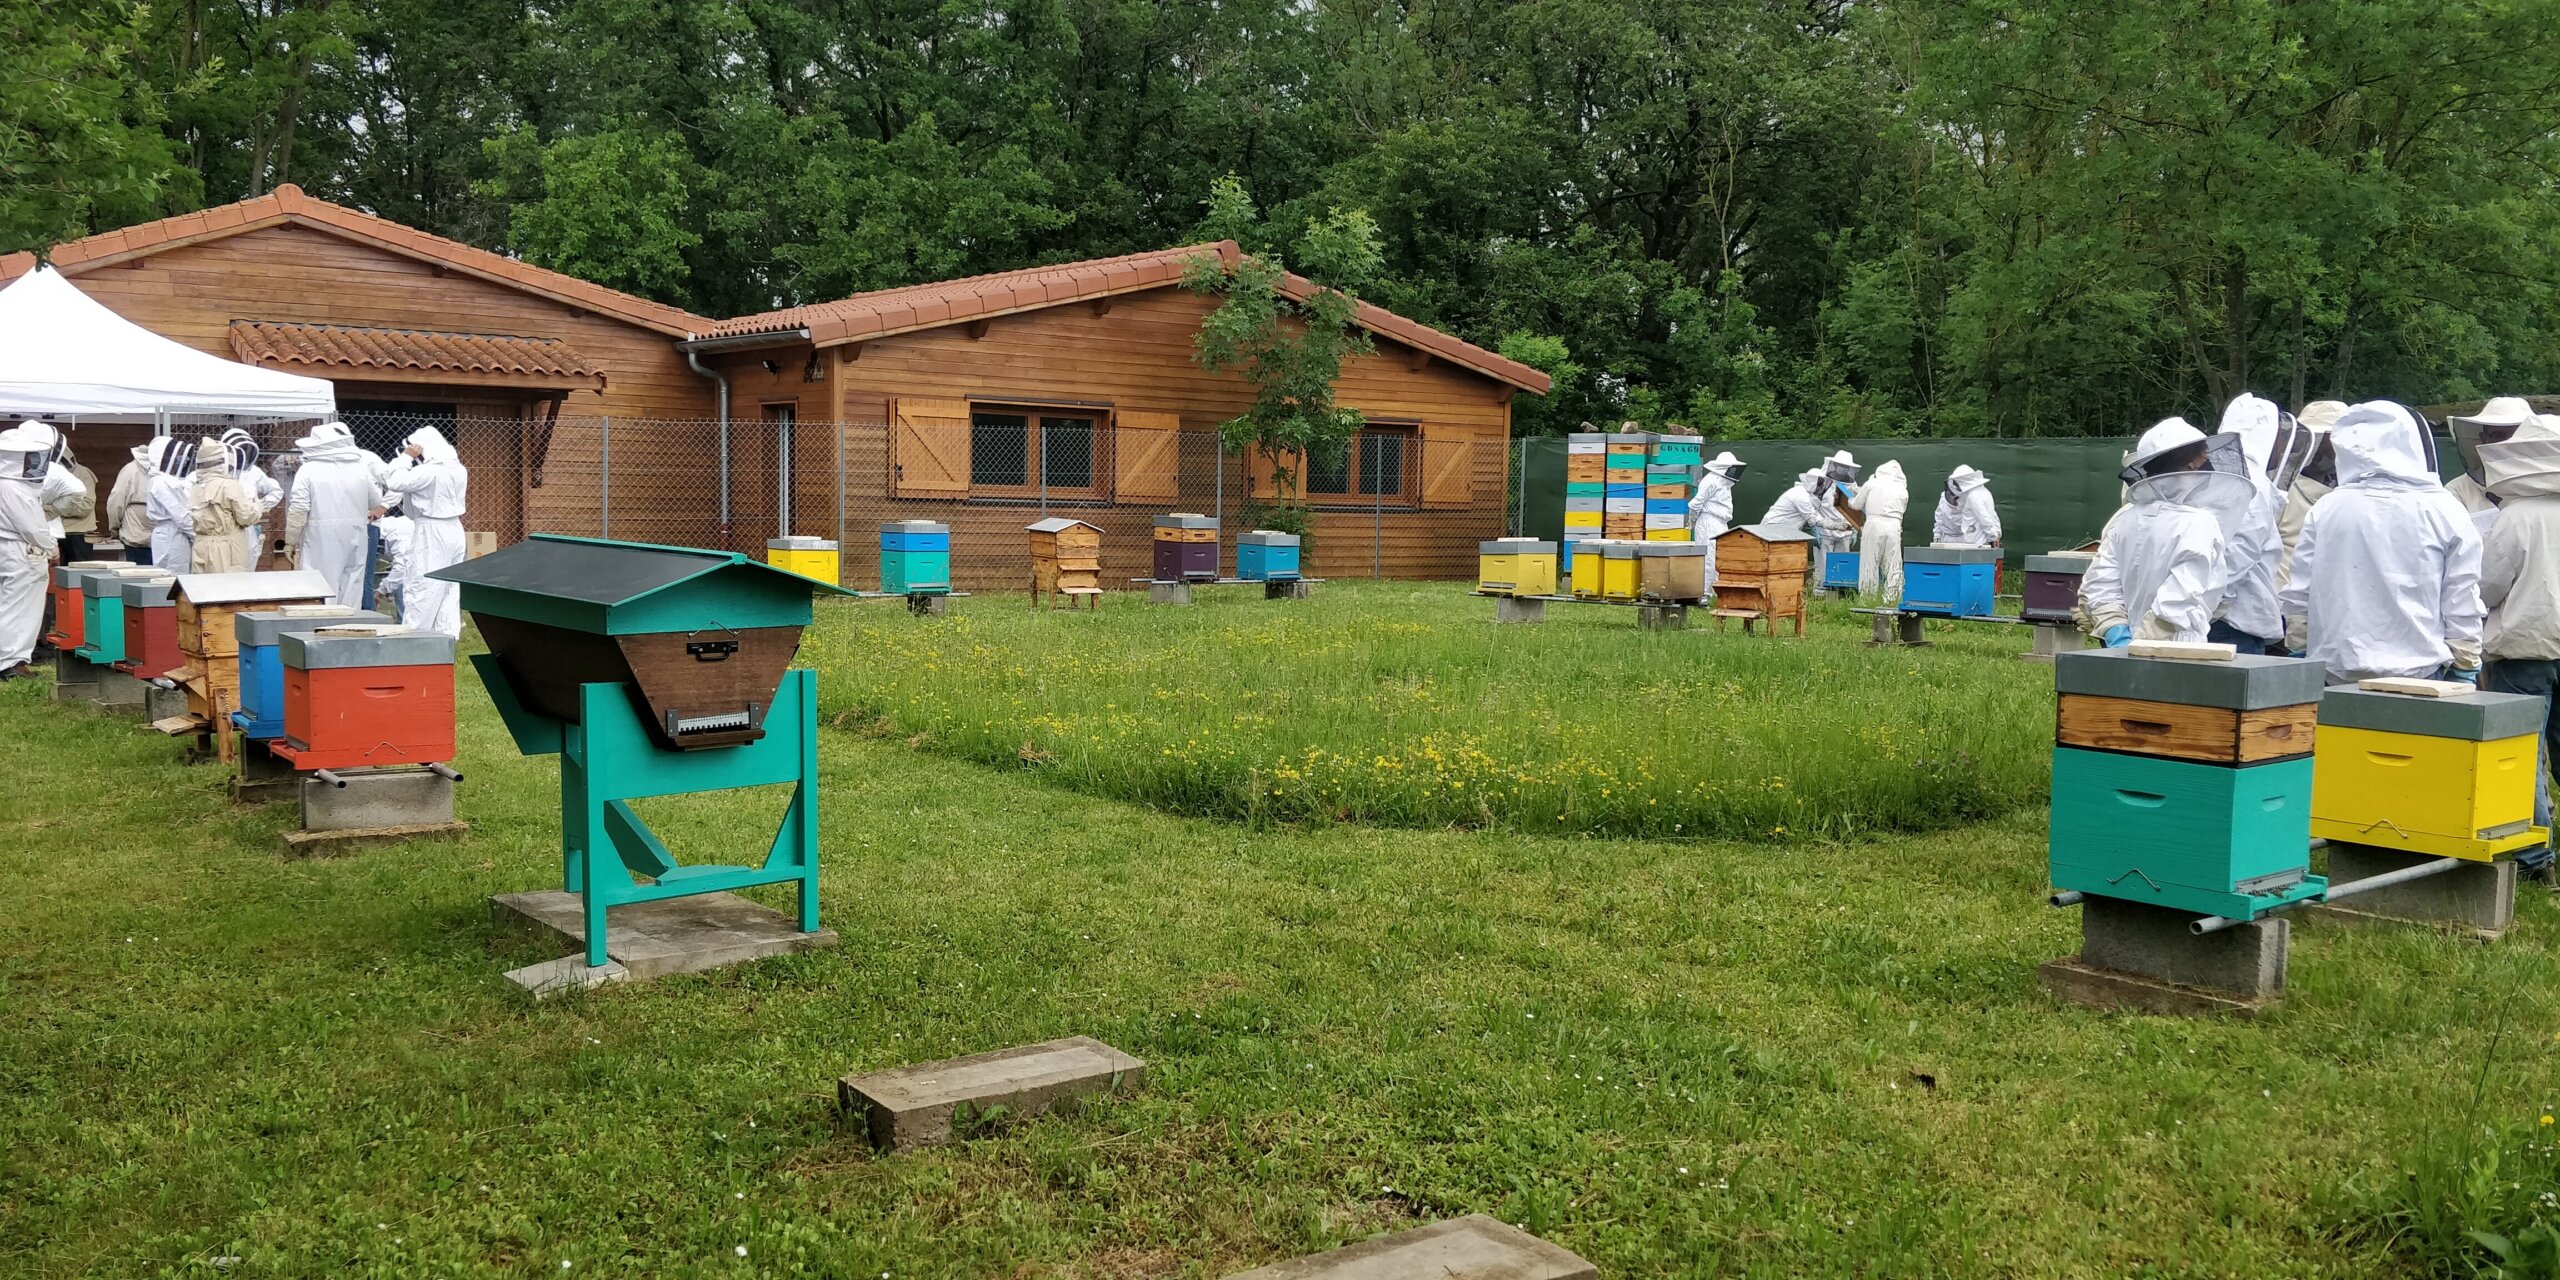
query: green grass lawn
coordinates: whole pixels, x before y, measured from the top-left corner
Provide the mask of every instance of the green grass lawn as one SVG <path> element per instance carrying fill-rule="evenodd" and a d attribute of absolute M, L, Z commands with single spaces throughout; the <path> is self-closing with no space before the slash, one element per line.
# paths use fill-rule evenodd
<path fill-rule="evenodd" d="M 1418 1221 L 1478 1210 L 1526 1224 L 1622 1276 L 2397 1276 L 2419 1272 L 2361 1224 L 2357 1187 L 2382 1185 L 2465 1120 L 2528 1125 L 2554 1097 L 2558 910 L 2537 892 L 2494 947 L 2409 931 L 2300 930 L 2287 1006 L 2257 1023 L 2106 1016 L 2053 1006 L 2032 969 L 2077 945 L 2074 914 L 2043 907 L 2042 818 L 2032 809 L 1945 831 L 1831 843 L 1712 842 L 1203 819 L 1095 796 L 1046 765 L 983 767 L 854 732 L 827 735 L 825 915 L 841 949 L 532 1006 L 498 974 L 537 957 L 489 925 L 488 894 L 557 885 L 554 770 L 517 755 L 466 675 L 462 804 L 471 839 L 302 863 L 278 858 L 287 809 L 234 810 L 213 768 L 181 766 L 172 740 L 44 704 L 37 682 L 0 685 L 0 1276 L 1210 1277 Z M 879 1158 L 833 1112 L 839 1074 L 1083 1033 L 1150 1060 L 1151 1088 L 1119 1102 L 925 1153 Z M 1931 653 L 1868 656 L 1878 687 L 1801 690 L 1805 701 L 1902 697 L 1912 662 L 1947 679 L 2026 685 L 2006 647 L 1962 638 Z M 680 857 L 759 849 L 778 796 L 756 793 L 654 807 Z M 1261 625 L 1211 608 L 1173 618 L 1115 600 L 1102 622 L 1056 620 L 1060 633 L 1091 634 L 1157 617 L 1167 629 Z M 1555 657 L 1653 643 L 1626 630 L 1560 620 L 1533 642 Z M 907 656 L 967 631 L 887 612 L 828 624 L 886 633 Z M 971 632 L 1020 634 L 1012 599 L 962 602 Z M 1854 634 L 1832 623 L 1799 660 L 1855 670 Z M 1320 638 L 1329 607 L 1366 630 L 1377 600 L 1300 607 Z M 1705 680 L 1727 660 L 1709 635 L 1682 657 Z"/>

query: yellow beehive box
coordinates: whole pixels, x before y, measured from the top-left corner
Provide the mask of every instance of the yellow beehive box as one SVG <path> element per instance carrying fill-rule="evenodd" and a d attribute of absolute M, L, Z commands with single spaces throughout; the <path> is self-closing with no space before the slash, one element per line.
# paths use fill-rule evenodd
<path fill-rule="evenodd" d="M 1597 529 L 1603 527 L 1604 513 L 1596 511 L 1566 511 L 1564 515 L 1564 527 L 1569 529 L 1576 528 Z"/>
<path fill-rule="evenodd" d="M 2488 693 L 2426 698 L 2340 687 L 2323 697 L 2315 742 L 2311 833 L 2320 838 L 2406 852 L 2487 861 L 2503 853 L 2542 844 L 2548 833 L 2532 824 L 2542 710 L 2540 698 Z"/>
<path fill-rule="evenodd" d="M 830 584 L 839 583 L 840 552 L 838 542 L 823 538 L 791 536 L 769 539 L 767 545 L 767 563 L 772 567 Z"/>
<path fill-rule="evenodd" d="M 1570 584 L 1571 594 L 1579 598 L 1598 599 L 1603 595 L 1605 552 L 1611 544 L 1608 540 L 1594 539 L 1576 543 L 1572 560 Z"/>
<path fill-rule="evenodd" d="M 1479 542 L 1479 593 L 1516 596 L 1550 596 L 1556 594 L 1558 551 L 1556 543 L 1535 538 L 1506 538 Z"/>
<path fill-rule="evenodd" d="M 1637 541 L 1613 541 L 1605 547 L 1599 559 L 1601 567 L 1601 598 L 1612 601 L 1635 601 L 1639 596 L 1640 580 Z M 1582 558 L 1577 553 L 1577 567 Z"/>
<path fill-rule="evenodd" d="M 1647 541 L 1660 542 L 1684 542 L 1692 540 L 1692 530 L 1685 528 L 1647 530 L 1645 537 Z"/>

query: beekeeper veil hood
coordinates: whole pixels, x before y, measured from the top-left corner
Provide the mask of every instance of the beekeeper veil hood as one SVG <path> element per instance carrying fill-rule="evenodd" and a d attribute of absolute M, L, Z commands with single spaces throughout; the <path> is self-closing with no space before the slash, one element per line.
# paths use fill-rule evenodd
<path fill-rule="evenodd" d="M 1843 448 L 1826 458 L 1821 469 L 1826 478 L 1839 483 L 1853 482 L 1858 478 L 1859 467 L 1851 453 Z"/>
<path fill-rule="evenodd" d="M 2496 441 L 2483 440 L 2478 449 L 2489 494 L 2503 501 L 2524 497 L 2560 496 L 2560 415 L 2534 414 Z"/>
<path fill-rule="evenodd" d="M 253 436 L 242 428 L 235 426 L 225 430 L 220 439 L 230 456 L 232 474 L 243 475 L 259 461 L 260 451 Z"/>
<path fill-rule="evenodd" d="M 2139 439 L 2119 477 L 2129 486 L 2129 498 L 2138 503 L 2161 502 L 2210 510 L 2227 535 L 2236 527 L 2254 495 L 2242 440 L 2236 433 L 2208 437 L 2183 419 L 2173 417 L 2156 424 Z"/>
<path fill-rule="evenodd" d="M 2280 431 L 2280 412 L 2272 401 L 2244 392 L 2229 403 L 2221 419 L 2219 433 L 2237 435 L 2240 439 L 2249 464 L 2257 474 L 2268 475 Z"/>
<path fill-rule="evenodd" d="M 2335 449 L 2339 487 L 2422 488 L 2440 485 L 2427 451 L 2426 433 L 2414 414 L 2402 405 L 2385 400 L 2356 405 L 2340 417 L 2329 433 Z"/>
<path fill-rule="evenodd" d="M 23 422 L 0 433 L 0 480 L 41 481 L 51 464 L 54 442 L 35 422 Z"/>
<path fill-rule="evenodd" d="M 186 478 L 192 474 L 197 461 L 197 447 L 173 435 L 156 439 L 151 446 L 150 467 L 159 474 L 177 478 Z"/>
<path fill-rule="evenodd" d="M 197 446 L 195 476 L 201 478 L 223 478 L 233 475 L 233 455 L 230 447 L 220 440 L 212 437 L 204 437 Z"/>
<path fill-rule="evenodd" d="M 413 431 L 403 442 L 404 449 L 409 446 L 419 447 L 422 463 L 452 463 L 458 461 L 458 456 L 451 442 L 436 427 L 428 426 Z"/>
<path fill-rule="evenodd" d="M 1951 501 L 1960 502 L 1966 494 L 1987 484 L 1988 476 L 1969 465 L 1959 465 L 1950 475 L 1945 490 L 1946 497 Z"/>
<path fill-rule="evenodd" d="M 2480 449 L 2483 444 L 2503 441 L 2514 435 L 2534 414 L 2528 401 L 2520 397 L 2499 397 L 2489 400 L 2476 414 L 2448 416 L 2446 423 L 2466 473 L 2473 481 L 2486 484 Z"/>
<path fill-rule="evenodd" d="M 1747 464 L 1729 451 L 1724 451 L 1708 464 L 1706 470 L 1722 479 L 1728 484 L 1736 484 L 1747 469 Z"/>

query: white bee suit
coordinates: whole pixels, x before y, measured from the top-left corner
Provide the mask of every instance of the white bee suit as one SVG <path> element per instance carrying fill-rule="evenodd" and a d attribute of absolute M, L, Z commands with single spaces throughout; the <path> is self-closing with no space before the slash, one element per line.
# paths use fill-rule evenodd
<path fill-rule="evenodd" d="M 1692 541 L 1705 547 L 1704 579 L 1711 589 L 1715 578 L 1715 539 L 1730 529 L 1733 510 L 1733 488 L 1745 465 L 1728 450 L 1703 469 L 1697 489 L 1688 506 Z"/>
<path fill-rule="evenodd" d="M 153 565 L 177 573 L 192 573 L 193 541 L 190 483 L 198 446 L 169 435 L 152 441 L 151 474 L 146 493 L 146 510 L 151 526 Z"/>
<path fill-rule="evenodd" d="M 1968 465 L 1959 465 L 1951 475 L 1933 514 L 1932 544 L 1944 546 L 1987 547 L 2000 543 L 2003 533 L 1986 475 Z"/>
<path fill-rule="evenodd" d="M 1880 464 L 1853 502 L 1865 512 L 1866 520 L 1860 555 L 1859 588 L 1861 595 L 1875 596 L 1888 603 L 1898 602 L 1903 591 L 1902 526 L 1909 505 L 1909 485 L 1897 459 Z"/>
<path fill-rule="evenodd" d="M 2277 603 L 2277 568 L 2284 551 L 2279 528 L 2286 498 L 2269 480 L 2269 463 L 2281 429 L 2280 414 L 2274 403 L 2245 392 L 2227 405 L 2218 433 L 2239 436 L 2248 465 L 2252 496 L 2249 508 L 2228 546 L 2231 583 L 2220 614 L 2232 629 L 2263 639 L 2276 639 L 2284 633 Z"/>
<path fill-rule="evenodd" d="M 243 530 L 245 562 L 251 571 L 257 567 L 263 548 L 264 520 L 285 498 L 284 490 L 259 464 L 260 450 L 248 432 L 237 426 L 225 431 L 220 439 L 232 456 L 232 472 L 256 508 L 258 518 Z"/>
<path fill-rule="evenodd" d="M 2244 516 L 2252 494 L 2243 472 L 2247 464 L 2237 437 L 2208 437 L 2182 419 L 2170 418 L 2154 426 L 2140 440 L 2121 476 L 2127 480 L 2129 503 L 2110 520 L 2081 586 L 2081 604 L 2093 633 L 2104 636 L 2122 626 L 2135 638 L 2202 642 L 2229 583 L 2225 553 L 2229 528 Z"/>
<path fill-rule="evenodd" d="M 2484 544 L 2467 511 L 2445 490 L 2430 467 L 2414 416 L 2397 404 L 2377 400 L 2351 408 L 2331 430 L 2339 484 L 2306 517 L 2281 600 L 2285 612 L 2306 617 L 2307 657 L 2325 663 L 2334 682 L 2379 677 L 2432 677 L 2449 663 L 2465 670 L 2479 666 L 2484 613 L 2479 586 Z"/>
<path fill-rule="evenodd" d="M 53 441 L 24 425 L 0 433 L 0 671 L 11 671 L 30 660 L 41 631 L 53 538 L 39 493 L 50 462 Z"/>
<path fill-rule="evenodd" d="M 366 578 L 370 512 L 383 501 L 373 476 L 377 461 L 356 445 L 345 423 L 326 422 L 296 443 L 301 456 L 287 503 L 285 543 L 297 566 L 319 573 L 331 584 L 332 602 L 362 608 Z"/>
<path fill-rule="evenodd" d="M 451 442 L 433 427 L 422 427 L 404 441 L 404 450 L 383 478 L 385 494 L 398 499 L 413 523 L 412 545 L 401 564 L 405 581 L 403 623 L 459 639 L 461 630 L 458 589 L 453 583 L 430 579 L 427 575 L 464 559 L 466 543 L 461 521 L 466 506 L 467 474 Z M 413 459 L 405 452 L 408 446 L 419 448 L 421 456 Z"/>

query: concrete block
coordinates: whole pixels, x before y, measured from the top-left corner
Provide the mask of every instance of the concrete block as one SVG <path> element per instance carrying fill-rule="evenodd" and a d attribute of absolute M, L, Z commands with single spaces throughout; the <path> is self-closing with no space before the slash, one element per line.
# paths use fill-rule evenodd
<path fill-rule="evenodd" d="M 1926 639 L 1925 620 L 1922 616 L 1888 609 L 1879 609 L 1869 614 L 1872 628 L 1870 646 L 1883 646 L 1897 644 L 1907 647 L 1924 647 L 1932 643 Z"/>
<path fill-rule="evenodd" d="M 2087 647 L 2088 639 L 2075 625 L 2036 624 L 2033 628 L 2033 648 L 2020 656 L 2023 660 L 2050 664 L 2061 653 L 2081 651 Z"/>
<path fill-rule="evenodd" d="M 1562 1248 L 1480 1213 L 1450 1220 L 1231 1275 L 1227 1280 L 1598 1280 L 1597 1266 Z"/>
<path fill-rule="evenodd" d="M 732 893 L 720 892 L 614 906 L 607 910 L 608 958 L 623 967 L 630 981 L 646 981 L 672 974 L 706 971 L 773 956 L 837 945 L 838 936 L 832 929 L 803 933 L 793 918 Z M 585 927 L 581 895 L 555 890 L 498 895 L 490 899 L 492 918 L 502 926 L 527 930 L 573 949 L 569 960 L 583 965 Z"/>
<path fill-rule="evenodd" d="M 153 723 L 169 719 L 190 718 L 186 690 L 178 687 L 164 688 L 146 681 L 141 683 L 140 716 L 145 723 Z"/>
<path fill-rule="evenodd" d="M 1149 582 L 1149 599 L 1152 604 L 1178 605 L 1187 606 L 1193 603 L 1190 583 L 1155 580 Z"/>
<path fill-rule="evenodd" d="M 1639 623 L 1645 630 L 1685 630 L 1688 609 L 1685 604 L 1639 604 Z"/>
<path fill-rule="evenodd" d="M 301 779 L 293 767 L 268 751 L 267 740 L 250 738 L 243 735 L 238 739 L 235 755 L 238 770 L 230 780 L 231 796 L 236 804 L 261 804 L 299 797 Z"/>
<path fill-rule="evenodd" d="M 2326 667 L 2318 661 L 2244 654 L 2222 662 L 2191 661 L 2138 657 L 2124 650 L 2099 649 L 2061 654 L 2056 660 L 2056 692 L 2243 710 L 2254 710 L 2319 702 L 2326 687 Z"/>
<path fill-rule="evenodd" d="M 1548 601 L 1541 599 L 1507 597 L 1496 597 L 1496 623 L 1526 624 L 1543 623 L 1546 619 Z"/>
<path fill-rule="evenodd" d="M 940 594 L 911 594 L 906 597 L 906 608 L 912 615 L 922 617 L 943 617 L 948 615 L 949 596 Z"/>
<path fill-rule="evenodd" d="M 94 700 L 98 674 L 103 668 L 86 660 L 67 650 L 56 650 L 52 659 L 54 670 L 54 701 Z"/>
<path fill-rule="evenodd" d="M 1001 1105 L 1016 1119 L 1067 1108 L 1086 1096 L 1138 1088 L 1144 1083 L 1145 1063 L 1090 1037 L 1078 1036 L 840 1079 L 838 1101 L 847 1114 L 863 1118 L 873 1145 L 888 1150 L 901 1150 L 952 1141 L 954 1122 Z"/>
<path fill-rule="evenodd" d="M 143 708 L 145 685 L 139 678 L 110 666 L 95 666 L 96 679 L 93 705 L 101 712 L 118 715 L 126 715 L 138 712 Z"/>
<path fill-rule="evenodd" d="M 631 975 L 625 965 L 610 961 L 599 967 L 589 967 L 580 955 L 572 955 L 508 971 L 504 976 L 538 1000 L 572 991 L 589 990 L 609 984 L 628 981 Z"/>
<path fill-rule="evenodd" d="M 454 822 L 453 782 L 422 768 L 388 768 L 384 769 L 336 771 L 334 775 L 346 784 L 342 788 L 308 775 L 301 778 L 300 797 L 305 832 L 356 831 L 379 828 L 427 826 Z"/>
<path fill-rule="evenodd" d="M 2512 924 L 2517 880 L 2517 865 L 2505 857 L 2489 863 L 2466 863 L 2451 870 L 2310 908 L 2318 917 L 2343 923 L 2388 923 L 2432 925 L 2485 940 L 2495 940 Z M 2333 892 L 2354 882 L 2418 864 L 2437 861 L 2436 856 L 2333 841 L 2327 846 L 2327 873 Z"/>
<path fill-rule="evenodd" d="M 2083 947 L 2078 957 L 2045 965 L 2040 973 L 2057 996 L 2098 1007 L 2130 1006 L 2160 1012 L 2238 1011 L 2241 1006 L 2256 1008 L 2281 998 L 2285 983 L 2290 933 L 2289 921 L 2273 916 L 2201 937 L 2190 932 L 2198 913 L 2091 895 L 2082 902 Z"/>
<path fill-rule="evenodd" d="M 1264 583 L 1265 600 L 1290 599 L 1309 599 L 1311 594 L 1311 584 L 1303 578 L 1287 579 L 1268 579 Z"/>

